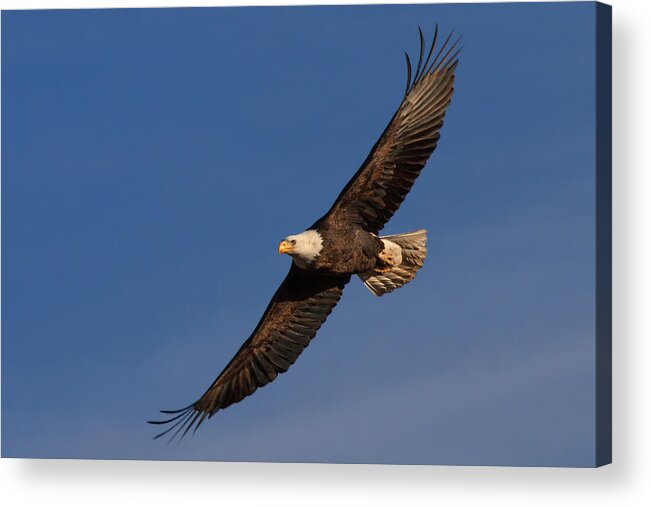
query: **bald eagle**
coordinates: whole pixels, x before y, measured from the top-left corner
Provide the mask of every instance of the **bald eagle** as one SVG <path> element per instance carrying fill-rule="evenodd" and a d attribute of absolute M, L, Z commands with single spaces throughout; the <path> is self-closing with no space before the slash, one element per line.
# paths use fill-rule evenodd
<path fill-rule="evenodd" d="M 447 108 L 450 104 L 458 59 L 458 39 L 451 43 L 452 32 L 443 42 L 432 59 L 438 36 L 438 26 L 426 57 L 423 33 L 420 29 L 420 51 L 417 68 L 413 75 L 409 56 L 406 52 L 407 82 L 401 104 L 360 168 L 343 189 L 328 212 L 304 232 L 285 237 L 278 246 L 278 254 L 287 254 L 293 258 L 289 272 L 272 298 L 261 319 L 250 336 L 215 380 L 198 400 L 183 409 L 160 412 L 173 415 L 165 420 L 148 422 L 169 425 L 157 438 L 176 430 L 170 440 L 181 434 L 181 438 L 192 428 L 197 429 L 206 418 L 210 418 L 218 411 L 240 401 L 288 370 L 312 339 L 340 299 L 344 288 L 353 275 L 357 275 L 374 295 L 381 296 L 402 286 L 413 279 L 426 258 L 426 230 L 386 236 L 377 236 L 399 207 L 437 145 Z"/>

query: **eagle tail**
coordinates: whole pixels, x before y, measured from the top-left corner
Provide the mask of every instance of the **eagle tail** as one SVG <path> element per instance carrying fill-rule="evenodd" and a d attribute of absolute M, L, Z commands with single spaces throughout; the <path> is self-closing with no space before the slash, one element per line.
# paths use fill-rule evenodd
<path fill-rule="evenodd" d="M 423 265 L 427 254 L 426 245 L 426 229 L 401 234 L 379 237 L 391 246 L 397 245 L 400 248 L 401 260 L 400 264 L 394 266 L 389 270 L 382 273 L 372 270 L 358 275 L 368 289 L 376 296 L 381 296 L 394 290 L 404 285 L 410 281 L 415 277 L 417 272 Z"/>

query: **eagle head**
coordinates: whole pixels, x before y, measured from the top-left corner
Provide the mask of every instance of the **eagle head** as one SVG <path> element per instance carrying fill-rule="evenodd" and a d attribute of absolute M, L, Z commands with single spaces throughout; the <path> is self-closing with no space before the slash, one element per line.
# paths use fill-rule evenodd
<path fill-rule="evenodd" d="M 308 264 L 314 261 L 320 254 L 323 247 L 323 237 L 315 230 L 308 230 L 300 234 L 288 236 L 281 241 L 278 247 L 278 254 L 287 254 L 291 256 L 296 260 Z"/>

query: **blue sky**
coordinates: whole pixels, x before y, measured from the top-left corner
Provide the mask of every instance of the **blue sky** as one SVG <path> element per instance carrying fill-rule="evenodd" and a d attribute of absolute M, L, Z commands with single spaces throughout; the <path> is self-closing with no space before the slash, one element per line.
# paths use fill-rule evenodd
<path fill-rule="evenodd" d="M 594 4 L 590 3 L 2 12 L 2 456 L 78 458 L 591 466 L 594 462 L 594 224 Z M 200 395 L 251 332 L 290 264 L 275 252 L 280 238 L 304 229 L 322 214 L 363 160 L 400 102 L 405 80 L 403 49 L 417 53 L 417 25 L 430 35 L 436 22 L 444 32 L 453 28 L 465 38 L 455 93 L 439 146 L 402 208 L 385 229 L 388 234 L 426 227 L 429 232 L 429 258 L 415 281 L 379 300 L 355 280 L 321 331 L 288 373 L 243 402 L 222 412 L 179 446 L 151 440 L 156 429 L 144 423 L 162 409 L 183 407 Z"/>

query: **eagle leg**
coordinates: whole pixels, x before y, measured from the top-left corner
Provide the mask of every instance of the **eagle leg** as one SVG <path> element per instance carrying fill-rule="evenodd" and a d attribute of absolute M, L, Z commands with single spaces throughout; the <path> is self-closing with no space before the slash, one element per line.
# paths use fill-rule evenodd
<path fill-rule="evenodd" d="M 375 268 L 375 271 L 380 274 L 386 273 L 392 270 L 396 266 L 400 265 L 402 262 L 402 250 L 400 246 L 392 242 L 386 240 L 382 240 L 386 247 L 376 256 L 380 262 Z"/>

